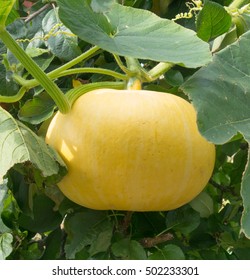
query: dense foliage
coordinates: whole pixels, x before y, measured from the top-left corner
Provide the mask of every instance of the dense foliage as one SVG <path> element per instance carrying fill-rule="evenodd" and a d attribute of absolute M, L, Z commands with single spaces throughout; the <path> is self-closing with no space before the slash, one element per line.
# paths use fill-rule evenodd
<path fill-rule="evenodd" d="M 0 85 L 0 175 L 3 179 L 0 183 L 0 259 L 250 259 L 250 168 L 248 164 L 250 88 L 250 54 L 249 50 L 250 36 L 250 1 L 219 0 L 215 1 L 147 0 L 101 1 L 97 0 L 19 1 L 1 1 L 0 13 Z M 197 111 L 199 129 L 208 140 L 216 144 L 216 162 L 213 174 L 204 191 L 188 204 L 172 211 L 154 212 L 97 211 L 85 208 L 71 202 L 59 190 L 55 184 L 67 173 L 67 168 L 54 150 L 45 144 L 44 139 L 49 122 L 57 108 L 67 110 L 67 106 L 50 97 L 49 88 L 45 91 L 39 80 L 39 76 L 30 75 L 22 62 L 14 56 L 11 47 L 2 36 L 5 25 L 12 37 L 58 87 L 73 102 L 79 89 L 87 91 L 97 87 L 122 88 L 134 73 L 142 80 L 144 89 L 172 93 L 191 101 Z M 132 64 L 123 57 L 135 57 L 140 62 L 135 71 Z"/>

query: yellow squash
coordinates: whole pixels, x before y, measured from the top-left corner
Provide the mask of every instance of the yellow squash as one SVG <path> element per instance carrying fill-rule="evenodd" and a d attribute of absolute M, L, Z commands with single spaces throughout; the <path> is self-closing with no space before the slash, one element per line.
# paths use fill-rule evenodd
<path fill-rule="evenodd" d="M 50 124 L 46 138 L 47 143 L 53 146 L 63 158 L 68 167 L 68 173 L 59 184 L 61 191 L 71 200 L 86 207 L 94 209 L 109 209 L 139 211 L 155 211 L 175 209 L 187 203 L 204 189 L 212 173 L 215 160 L 215 147 L 200 135 L 197 128 L 195 111 L 192 105 L 180 97 L 165 93 L 141 90 L 120 90 L 102 89 L 93 91 L 81 96 L 74 104 L 70 113 L 65 115 L 57 113 Z"/>

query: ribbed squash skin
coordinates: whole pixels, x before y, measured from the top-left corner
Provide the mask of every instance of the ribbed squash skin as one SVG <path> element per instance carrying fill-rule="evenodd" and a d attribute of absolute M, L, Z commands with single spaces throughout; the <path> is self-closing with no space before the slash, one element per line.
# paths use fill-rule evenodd
<path fill-rule="evenodd" d="M 81 96 L 74 104 L 70 113 L 66 115 L 57 112 L 50 125 L 47 134 L 46 141 L 56 149 L 64 160 L 68 167 L 68 173 L 59 184 L 59 187 L 68 198 L 79 204 L 92 209 L 109 209 L 139 211 L 155 211 L 175 209 L 187 203 L 202 191 L 211 176 L 215 160 L 215 147 L 200 135 L 197 128 L 195 111 L 191 104 L 179 97 L 165 93 L 141 90 L 120 90 L 102 89 L 93 91 Z"/>

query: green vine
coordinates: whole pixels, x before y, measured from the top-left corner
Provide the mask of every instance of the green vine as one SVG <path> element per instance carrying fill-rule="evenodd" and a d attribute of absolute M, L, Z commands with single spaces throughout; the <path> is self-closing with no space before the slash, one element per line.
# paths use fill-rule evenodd
<path fill-rule="evenodd" d="M 2 28 L 0 31 L 0 38 L 8 48 L 23 65 L 30 74 L 37 80 L 38 80 L 41 85 L 48 93 L 53 99 L 61 112 L 63 113 L 67 113 L 70 109 L 70 107 L 69 103 L 67 99 L 57 85 L 47 77 L 47 76 L 42 70 L 25 52 L 11 36 L 7 31 L 6 29 Z"/>
<path fill-rule="evenodd" d="M 26 87 L 22 86 L 17 93 L 17 94 L 10 96 L 1 96 L 0 94 L 0 102 L 7 103 L 13 103 L 17 102 L 23 97 L 26 92 Z"/>

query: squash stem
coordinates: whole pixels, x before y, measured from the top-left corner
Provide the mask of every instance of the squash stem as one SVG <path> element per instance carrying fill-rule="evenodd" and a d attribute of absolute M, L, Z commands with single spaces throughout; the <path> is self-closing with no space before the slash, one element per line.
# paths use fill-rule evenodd
<path fill-rule="evenodd" d="M 71 106 L 72 106 L 75 101 L 82 95 L 88 92 L 93 90 L 105 88 L 118 89 L 124 89 L 125 85 L 124 82 L 96 82 L 98 83 L 94 83 L 86 84 L 82 85 L 69 91 L 68 91 L 66 95 L 69 101 Z"/>
<path fill-rule="evenodd" d="M 127 85 L 127 89 L 130 90 L 140 90 L 142 89 L 142 85 L 141 80 L 135 77 L 133 77 L 129 79 Z"/>

